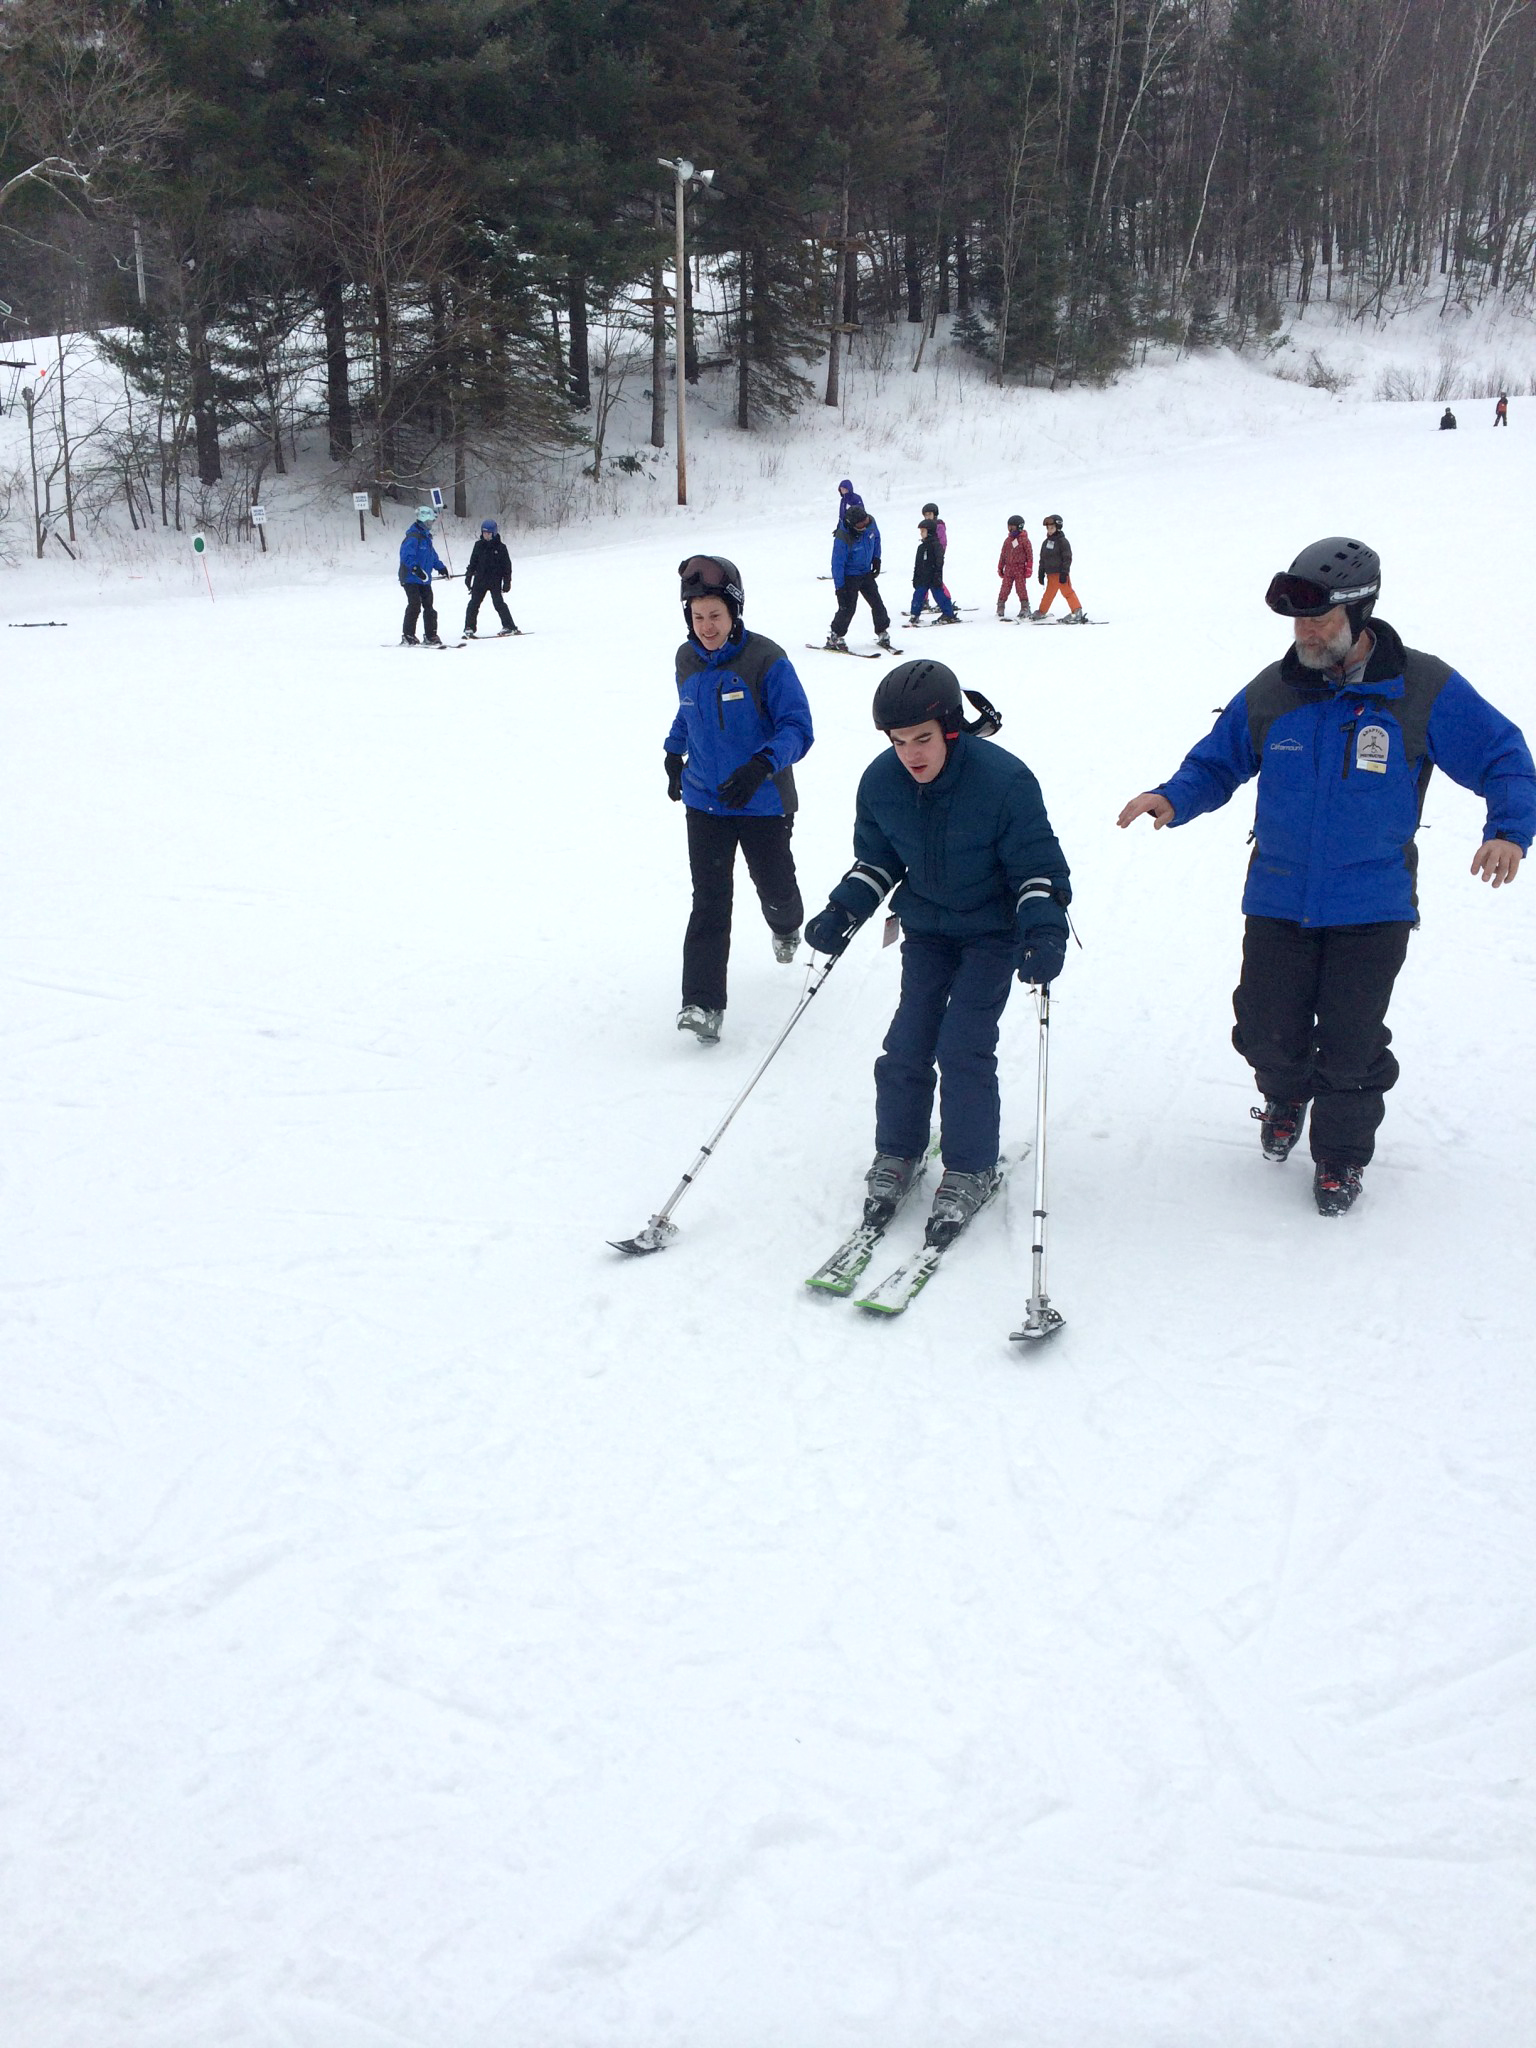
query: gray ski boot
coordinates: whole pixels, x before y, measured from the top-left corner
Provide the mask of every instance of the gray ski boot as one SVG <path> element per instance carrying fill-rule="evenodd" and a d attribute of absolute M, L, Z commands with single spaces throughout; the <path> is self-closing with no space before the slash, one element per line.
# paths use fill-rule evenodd
<path fill-rule="evenodd" d="M 677 1028 L 681 1031 L 693 1031 L 701 1044 L 707 1045 L 719 1043 L 724 1012 L 720 1009 L 707 1008 L 697 1005 L 685 1005 L 678 1015 Z"/>
<path fill-rule="evenodd" d="M 774 958 L 778 964 L 792 964 L 796 957 L 802 938 L 800 928 L 787 933 L 772 933 L 772 939 Z"/>
<path fill-rule="evenodd" d="M 864 1227 L 882 1229 L 888 1225 L 919 1178 L 923 1165 L 922 1158 L 909 1158 L 878 1152 L 865 1177 L 867 1193 L 862 1220 Z"/>
<path fill-rule="evenodd" d="M 926 1244 L 943 1249 L 955 1240 L 979 1209 L 992 1199 L 1001 1184 L 1002 1174 L 995 1166 L 977 1173 L 967 1173 L 950 1170 L 944 1172 L 936 1191 L 925 1235 Z"/>

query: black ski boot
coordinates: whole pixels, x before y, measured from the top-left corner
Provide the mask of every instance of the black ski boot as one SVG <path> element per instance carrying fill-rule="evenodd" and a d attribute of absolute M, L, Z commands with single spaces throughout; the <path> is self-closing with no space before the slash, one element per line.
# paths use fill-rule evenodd
<path fill-rule="evenodd" d="M 867 1192 L 862 1221 L 865 1228 L 883 1229 L 889 1224 L 916 1182 L 923 1164 L 920 1158 L 905 1158 L 878 1152 L 865 1177 Z"/>
<path fill-rule="evenodd" d="M 1267 1097 L 1263 1107 L 1251 1109 L 1250 1116 L 1261 1122 L 1261 1145 L 1264 1158 L 1276 1163 L 1284 1163 L 1299 1140 L 1305 1118 L 1306 1103 L 1283 1101 Z"/>
<path fill-rule="evenodd" d="M 1325 1217 L 1338 1217 L 1348 1212 L 1362 1193 L 1363 1168 L 1357 1165 L 1332 1165 L 1326 1162 L 1317 1162 L 1314 1174 L 1314 1195 L 1319 1214 Z"/>
<path fill-rule="evenodd" d="M 944 1250 L 954 1241 L 979 1209 L 993 1198 L 1001 1184 L 1002 1174 L 994 1167 L 978 1173 L 966 1173 L 950 1170 L 944 1171 L 936 1192 L 925 1234 L 925 1244 Z"/>

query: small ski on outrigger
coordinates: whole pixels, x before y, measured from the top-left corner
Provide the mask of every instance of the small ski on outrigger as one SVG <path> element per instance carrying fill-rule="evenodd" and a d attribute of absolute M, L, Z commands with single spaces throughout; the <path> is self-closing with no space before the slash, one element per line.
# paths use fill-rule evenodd
<path fill-rule="evenodd" d="M 946 1253 L 964 1232 L 980 1208 L 990 1205 L 1003 1185 L 1007 1169 L 1000 1163 L 996 1183 L 977 1210 L 963 1220 L 936 1224 L 931 1218 L 923 1246 L 867 1293 L 857 1298 L 855 1306 L 872 1313 L 891 1316 L 903 1313 L 938 1270 Z"/>

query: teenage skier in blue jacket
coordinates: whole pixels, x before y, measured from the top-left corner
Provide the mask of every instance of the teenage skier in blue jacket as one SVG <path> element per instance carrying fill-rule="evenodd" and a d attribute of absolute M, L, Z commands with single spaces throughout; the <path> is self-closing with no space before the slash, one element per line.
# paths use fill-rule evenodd
<path fill-rule="evenodd" d="M 1486 829 L 1470 870 L 1495 887 L 1513 880 L 1536 831 L 1536 769 L 1522 733 L 1447 663 L 1403 645 L 1395 630 L 1372 614 L 1380 586 L 1380 558 L 1361 542 L 1335 536 L 1316 543 L 1273 579 L 1265 601 L 1293 623 L 1293 647 L 1240 692 L 1170 780 L 1126 804 L 1119 825 L 1149 814 L 1159 830 L 1220 807 L 1248 779 L 1259 776 L 1254 842 L 1243 900 L 1246 926 L 1233 1044 L 1252 1063 L 1265 1106 L 1256 1110 L 1265 1158 L 1282 1162 L 1299 1139 L 1309 1099 L 1315 1199 L 1323 1216 L 1343 1215 L 1358 1197 L 1388 1090 L 1399 1076 L 1384 1018 L 1417 916 L 1415 836 L 1430 774 L 1436 766 L 1487 801 Z"/>
<path fill-rule="evenodd" d="M 876 1155 L 867 1177 L 866 1222 L 887 1222 L 919 1176 L 928 1145 L 937 1066 L 941 1081 L 942 1175 L 928 1226 L 929 1242 L 946 1243 L 997 1189 L 1000 1111 L 996 1053 L 1000 1019 L 1015 975 L 1038 986 L 1052 982 L 1064 963 L 1071 878 L 1034 775 L 1016 755 L 984 743 L 1002 722 L 983 697 L 966 692 L 980 716 L 968 726 L 958 678 L 942 663 L 917 659 L 892 669 L 874 696 L 874 722 L 891 743 L 860 778 L 854 830 L 855 862 L 804 934 L 814 949 L 837 956 L 889 893 L 903 932 L 901 997 L 876 1068 Z"/>
<path fill-rule="evenodd" d="M 878 526 L 858 496 L 848 497 L 842 517 L 834 532 L 831 571 L 837 594 L 837 608 L 824 646 L 827 651 L 847 652 L 845 636 L 861 594 L 870 606 L 879 644 L 888 651 L 890 618 L 876 582 L 881 570 L 881 542 Z"/>
<path fill-rule="evenodd" d="M 441 647 L 431 589 L 433 574 L 446 578 L 451 573 L 436 553 L 431 534 L 435 513 L 432 507 L 420 507 L 400 546 L 398 580 L 406 592 L 407 601 L 402 628 L 402 645 L 416 646 L 416 619 L 421 616 L 424 629 L 424 644 L 429 647 Z"/>
<path fill-rule="evenodd" d="M 797 802 L 792 767 L 814 744 L 812 721 L 804 690 L 783 648 L 743 625 L 744 590 L 737 566 L 722 557 L 695 555 L 678 566 L 687 637 L 675 657 L 678 708 L 664 745 L 668 795 L 685 804 L 694 902 L 684 944 L 680 1030 L 692 1031 L 703 1045 L 718 1042 L 726 1003 L 735 856 L 740 847 L 781 963 L 792 963 L 799 946 L 803 909 L 790 842 Z"/>

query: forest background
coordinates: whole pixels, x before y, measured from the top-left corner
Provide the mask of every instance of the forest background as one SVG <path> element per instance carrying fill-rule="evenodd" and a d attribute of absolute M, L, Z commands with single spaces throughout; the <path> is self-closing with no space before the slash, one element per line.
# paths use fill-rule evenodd
<path fill-rule="evenodd" d="M 35 545 L 108 500 L 144 527 L 195 521 L 229 533 L 319 427 L 339 486 L 412 503 L 439 476 L 462 517 L 478 471 L 514 509 L 550 459 L 582 446 L 600 476 L 608 421 L 625 385 L 648 384 L 651 446 L 665 447 L 679 294 L 687 378 L 724 374 L 743 430 L 837 395 L 845 347 L 877 326 L 908 336 L 915 369 L 940 321 L 1003 382 L 1102 382 L 1151 347 L 1264 346 L 1291 310 L 1323 298 L 1366 320 L 1433 296 L 1448 314 L 1498 296 L 1526 306 L 1536 282 L 1536 9 L 1518 0 L 693 0 L 14 0 L 0 0 L 0 300 L 8 355 L 50 336 L 64 377 L 67 335 L 84 335 L 121 384 L 121 400 L 72 451 L 65 396 L 55 388 Z M 685 192 L 690 258 L 680 288 L 672 255 L 676 194 Z M 715 173 L 685 185 L 664 159 Z"/>

